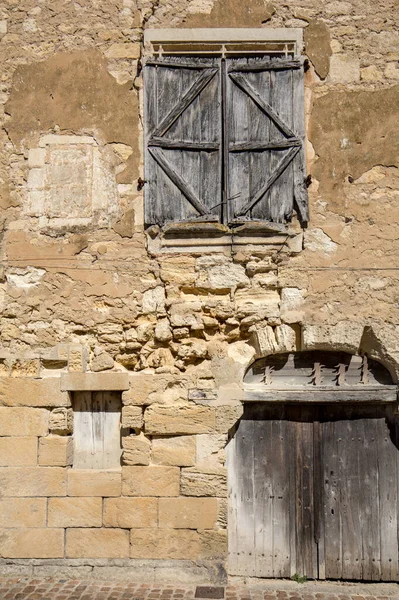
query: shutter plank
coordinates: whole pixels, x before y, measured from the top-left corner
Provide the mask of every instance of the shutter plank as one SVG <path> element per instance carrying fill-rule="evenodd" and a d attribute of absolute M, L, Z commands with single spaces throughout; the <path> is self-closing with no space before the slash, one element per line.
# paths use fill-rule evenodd
<path fill-rule="evenodd" d="M 306 173 L 305 148 L 305 126 L 304 103 L 304 93 L 303 68 L 292 71 L 293 89 L 293 116 L 295 132 L 303 144 L 293 163 L 294 193 L 295 204 L 297 209 L 300 220 L 307 223 L 309 220 L 308 195 L 305 183 Z"/>

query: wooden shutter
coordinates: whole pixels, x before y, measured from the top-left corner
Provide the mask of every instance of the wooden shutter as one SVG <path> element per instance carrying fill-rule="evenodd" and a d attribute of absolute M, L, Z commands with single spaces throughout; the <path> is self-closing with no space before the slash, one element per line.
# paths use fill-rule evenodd
<path fill-rule="evenodd" d="M 227 97 L 226 132 L 228 151 L 226 158 L 228 218 L 230 223 L 238 220 L 259 219 L 281 223 L 291 219 L 293 208 L 297 210 L 301 221 L 308 221 L 307 195 L 305 183 L 304 156 L 304 127 L 303 68 L 300 60 L 277 59 L 263 56 L 258 58 L 232 58 L 227 60 L 226 93 Z"/>
<path fill-rule="evenodd" d="M 162 224 L 168 221 L 175 221 L 199 219 L 219 221 L 221 214 L 221 201 L 220 130 L 220 60 L 191 57 L 167 57 L 169 58 L 148 61 L 145 66 L 145 125 L 146 147 L 146 203 L 145 218 L 146 224 Z"/>

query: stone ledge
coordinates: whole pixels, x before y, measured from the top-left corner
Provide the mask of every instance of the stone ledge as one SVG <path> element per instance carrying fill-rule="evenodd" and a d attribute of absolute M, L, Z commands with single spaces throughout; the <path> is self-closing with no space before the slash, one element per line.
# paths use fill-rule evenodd
<path fill-rule="evenodd" d="M 60 387 L 62 391 L 125 391 L 129 389 L 129 378 L 128 373 L 81 373 L 76 372 L 72 373 L 61 373 Z"/>

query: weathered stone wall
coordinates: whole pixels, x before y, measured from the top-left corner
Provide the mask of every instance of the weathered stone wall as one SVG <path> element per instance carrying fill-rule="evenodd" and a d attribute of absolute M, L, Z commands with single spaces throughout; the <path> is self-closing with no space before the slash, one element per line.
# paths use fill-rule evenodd
<path fill-rule="evenodd" d="M 297 0 L 270 4 L 260 0 L 160 1 L 57 2 L 7 0 L 0 9 L 1 105 L 0 200 L 1 211 L 0 516 L 0 555 L 3 569 L 67 572 L 70 564 L 82 572 L 109 575 L 109 564 L 124 575 L 136 564 L 150 577 L 161 578 L 178 568 L 192 578 L 222 579 L 227 547 L 225 450 L 228 434 L 242 412 L 242 377 L 252 358 L 275 352 L 323 348 L 364 351 L 384 362 L 397 377 L 399 370 L 398 303 L 399 95 L 399 2 Z M 222 251 L 157 252 L 143 229 L 143 193 L 136 183 L 142 172 L 141 56 L 143 30 L 148 27 L 303 27 L 310 67 L 306 75 L 307 143 L 311 221 L 303 232 L 295 221 L 291 241 L 279 237 L 260 247 L 230 245 Z M 73 468 L 73 416 L 70 393 L 60 390 L 62 373 L 97 373 L 100 390 L 102 372 L 128 371 L 130 390 L 122 392 L 123 464 L 121 471 L 80 471 Z"/>

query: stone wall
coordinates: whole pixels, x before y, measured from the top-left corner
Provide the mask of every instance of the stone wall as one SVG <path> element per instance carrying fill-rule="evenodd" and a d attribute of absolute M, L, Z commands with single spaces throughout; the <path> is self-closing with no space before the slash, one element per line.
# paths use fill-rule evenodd
<path fill-rule="evenodd" d="M 43 0 L 8 0 L 0 10 L 0 49 L 2 54 L 0 186 L 1 228 L 0 299 L 1 310 L 0 389 L 0 567 L 8 572 L 67 573 L 71 565 L 82 573 L 133 575 L 135 566 L 155 580 L 179 573 L 194 580 L 223 580 L 227 548 L 225 449 L 229 434 L 242 413 L 242 376 L 253 358 L 277 352 L 319 348 L 364 351 L 385 363 L 396 377 L 399 371 L 398 314 L 399 85 L 398 2 L 296 0 L 283 3 L 178 0 L 48 3 Z M 303 231 L 295 219 L 287 236 L 272 236 L 259 246 L 244 243 L 192 251 L 159 249 L 143 228 L 142 153 L 142 37 L 145 27 L 303 27 L 310 66 L 306 78 L 308 172 L 312 174 L 309 227 Z M 129 390 L 122 391 L 122 470 L 82 472 L 73 468 L 73 391 L 62 391 L 61 378 L 73 373 L 91 374 L 91 389 L 103 389 L 103 373 L 127 373 Z"/>

